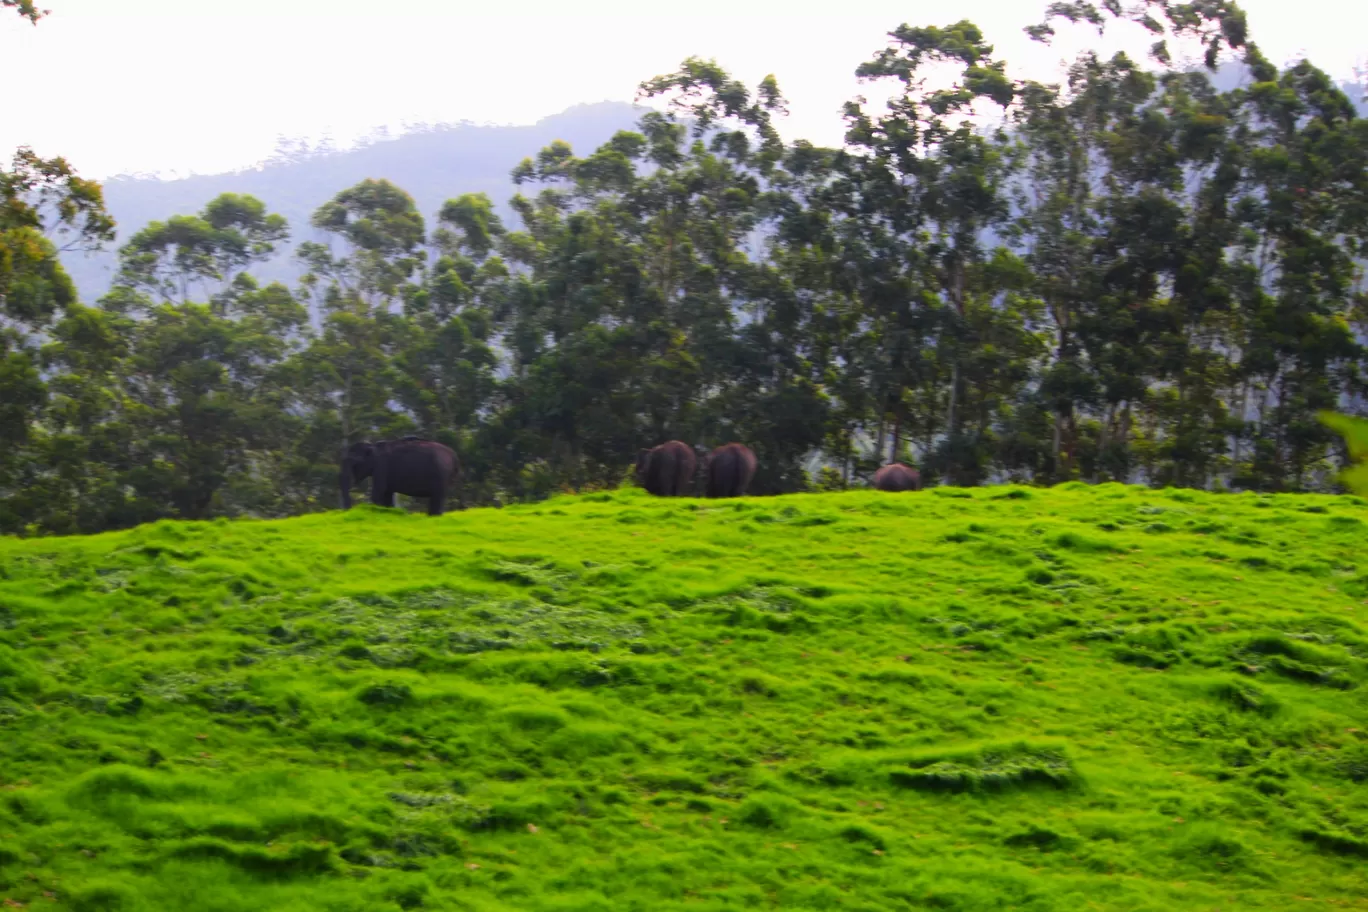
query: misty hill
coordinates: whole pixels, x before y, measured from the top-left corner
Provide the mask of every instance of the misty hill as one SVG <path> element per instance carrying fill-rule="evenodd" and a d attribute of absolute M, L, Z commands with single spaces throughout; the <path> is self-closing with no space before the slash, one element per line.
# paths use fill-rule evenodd
<path fill-rule="evenodd" d="M 289 220 L 295 242 L 316 237 L 308 221 L 314 210 L 340 191 L 367 178 L 387 178 L 413 195 L 425 217 L 431 220 L 444 200 L 466 192 L 485 192 L 495 201 L 505 218 L 512 217 L 506 203 L 515 190 L 508 173 L 521 160 L 557 139 L 570 143 L 577 152 L 588 153 L 619 130 L 632 128 L 645 109 L 624 103 L 608 102 L 575 106 L 529 126 L 483 126 L 468 124 L 437 127 L 326 154 L 297 154 L 242 171 L 172 180 L 142 177 L 117 177 L 104 182 L 107 206 L 120 225 L 117 243 L 93 256 L 70 255 L 63 260 L 85 300 L 93 301 L 107 291 L 117 265 L 115 249 L 149 222 L 180 214 L 194 214 L 219 193 L 234 192 L 253 194 Z M 291 245 L 273 260 L 253 270 L 262 280 L 294 280 L 299 274 Z"/>
<path fill-rule="evenodd" d="M 228 173 L 167 180 L 145 177 L 117 177 L 104 182 L 107 205 L 119 224 L 118 242 L 94 256 L 69 255 L 64 260 L 84 299 L 91 302 L 106 292 L 116 268 L 116 247 L 151 221 L 198 212 L 207 202 L 222 192 L 249 193 L 289 219 L 294 242 L 321 237 L 308 225 L 311 214 L 335 194 L 367 178 L 387 178 L 412 194 L 425 217 L 431 220 L 444 200 L 468 192 L 486 192 L 507 220 L 513 217 L 506 203 L 515 190 L 508 176 L 513 166 L 556 139 L 567 141 L 580 155 L 589 152 L 619 130 L 633 128 L 644 109 L 620 101 L 578 105 L 529 126 L 485 126 L 466 124 L 437 127 L 371 142 L 343 151 L 286 154 L 255 168 Z M 301 273 L 293 258 L 293 242 L 271 261 L 253 270 L 259 279 L 293 281 Z M 1249 73 L 1241 63 L 1229 63 L 1213 77 L 1217 87 L 1225 92 L 1247 82 Z M 1341 86 L 1355 104 L 1361 116 L 1368 116 L 1363 87 L 1344 81 Z"/>

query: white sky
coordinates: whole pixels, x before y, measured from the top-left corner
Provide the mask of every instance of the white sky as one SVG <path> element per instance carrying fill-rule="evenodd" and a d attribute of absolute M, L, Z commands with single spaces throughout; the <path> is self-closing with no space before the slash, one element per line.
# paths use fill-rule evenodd
<path fill-rule="evenodd" d="M 278 136 L 317 137 L 329 132 L 341 144 L 382 124 L 396 128 L 407 122 L 530 123 L 580 102 L 631 100 L 641 79 L 673 70 L 686 55 L 710 56 L 750 84 L 773 71 L 790 103 L 785 134 L 825 143 L 839 142 L 841 102 L 864 91 L 851 73 L 885 42 L 885 33 L 903 22 L 943 25 L 963 17 L 978 23 L 1018 76 L 1050 77 L 1067 54 L 1096 40 L 1093 30 L 1075 29 L 1047 48 L 1026 40 L 1021 27 L 1038 20 L 1047 0 L 956 0 L 952 5 L 916 0 L 856 0 L 835 13 L 800 13 L 804 0 L 691 0 L 668 14 L 644 15 L 641 0 L 512 0 L 475 3 L 463 0 L 43 0 L 53 13 L 33 28 L 7 10 L 0 19 L 0 61 L 13 93 L 27 104 L 7 104 L 0 122 L 0 153 L 26 143 L 42 154 L 63 154 L 87 177 L 129 172 L 210 173 L 253 164 L 271 154 Z M 1339 78 L 1349 77 L 1367 53 L 1368 3 L 1361 0 L 1243 0 L 1254 39 L 1278 64 L 1301 54 Z"/>

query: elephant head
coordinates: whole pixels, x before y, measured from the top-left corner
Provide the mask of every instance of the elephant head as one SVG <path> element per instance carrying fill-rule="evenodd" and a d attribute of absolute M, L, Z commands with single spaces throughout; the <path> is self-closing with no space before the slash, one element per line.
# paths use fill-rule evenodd
<path fill-rule="evenodd" d="M 373 475 L 375 470 L 376 446 L 370 443 L 360 442 L 350 445 L 342 457 L 339 481 L 342 509 L 351 508 L 351 489 L 354 484 Z"/>

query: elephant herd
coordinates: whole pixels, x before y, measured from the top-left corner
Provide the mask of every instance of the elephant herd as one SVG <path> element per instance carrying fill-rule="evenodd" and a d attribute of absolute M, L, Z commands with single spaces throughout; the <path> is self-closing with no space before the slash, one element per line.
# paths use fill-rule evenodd
<path fill-rule="evenodd" d="M 637 479 L 648 492 L 656 496 L 688 496 L 692 491 L 698 457 L 693 448 L 677 440 L 668 442 L 654 448 L 639 450 L 636 462 Z M 705 476 L 705 496 L 712 498 L 743 496 L 753 477 L 758 463 L 752 449 L 738 443 L 731 443 L 719 447 L 703 457 Z"/>
<path fill-rule="evenodd" d="M 454 451 L 440 443 L 410 435 L 399 440 L 352 444 L 343 455 L 339 480 L 342 510 L 350 509 L 352 486 L 370 477 L 372 503 L 393 508 L 397 494 L 428 499 L 428 514 L 441 515 L 452 492 L 463 510 L 460 463 Z M 728 443 L 705 454 L 676 439 L 637 453 L 636 476 L 646 491 L 658 497 L 687 496 L 693 492 L 695 475 L 702 455 L 705 496 L 711 498 L 743 497 L 755 474 L 758 460 L 751 448 L 739 443 Z M 921 485 L 918 471 L 899 462 L 880 467 L 873 478 L 874 489 L 891 492 L 917 490 Z"/>

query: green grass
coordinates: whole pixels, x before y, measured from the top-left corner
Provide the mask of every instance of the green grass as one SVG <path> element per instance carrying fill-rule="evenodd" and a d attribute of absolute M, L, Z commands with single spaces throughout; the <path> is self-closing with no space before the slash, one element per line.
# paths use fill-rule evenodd
<path fill-rule="evenodd" d="M 1356 497 L 1223 495 L 1068 485 L 1053 490 L 991 489 L 662 502 L 633 490 L 431 518 L 369 507 L 277 522 L 162 523 L 88 538 L 0 542 L 0 897 L 39 910 L 669 910 L 673 909 L 1182 910 L 1362 907 L 1368 897 L 1368 608 L 1368 507 Z"/>

